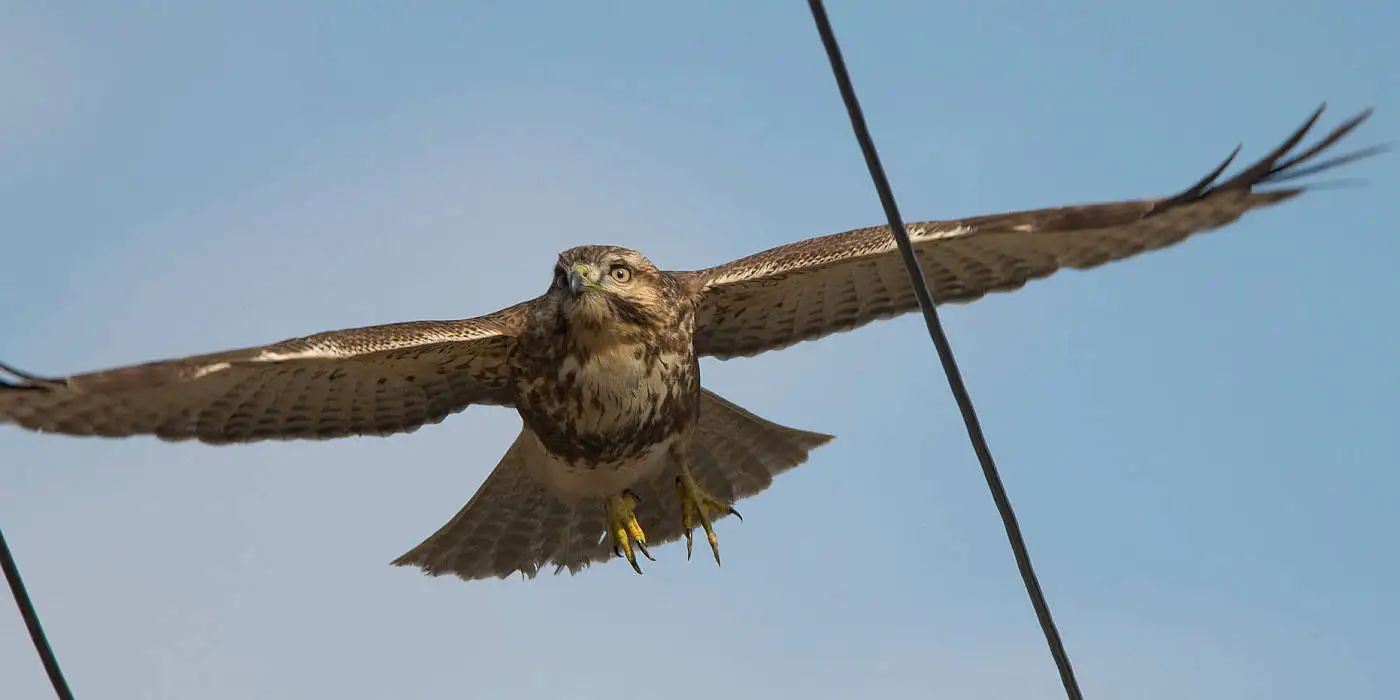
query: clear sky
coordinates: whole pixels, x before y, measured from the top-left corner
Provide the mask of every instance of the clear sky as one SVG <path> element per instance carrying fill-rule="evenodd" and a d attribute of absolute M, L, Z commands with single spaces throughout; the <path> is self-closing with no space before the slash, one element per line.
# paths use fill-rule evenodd
<path fill-rule="evenodd" d="M 61 374 L 396 320 L 477 316 L 543 291 L 557 251 L 585 242 L 629 245 L 670 269 L 708 266 L 771 246 L 883 221 L 804 2 L 701 3 L 9 2 L 0 14 L 0 358 L 37 373 Z M 720 526 L 725 566 L 664 546 L 644 577 L 615 562 L 577 575 L 469 583 L 387 565 L 446 521 L 472 494 L 519 429 L 513 411 L 478 407 L 409 436 L 231 447 L 75 439 L 0 430 L 0 520 L 78 696 L 112 698 L 685 698 L 868 697 L 1055 698 L 1062 692 L 922 321 L 911 316 L 760 358 L 703 364 L 706 385 L 765 418 L 839 437 Z M 1366 184 L 1320 191 L 1179 247 L 951 309 L 943 315 L 1089 698 L 1395 698 L 1400 692 L 1397 436 L 1400 154 L 1349 167 Z M 1369 105 L 1379 109 L 1353 146 L 1400 139 L 1400 4 L 1378 0 L 1185 0 L 1173 3 L 833 2 L 830 11 L 906 218 L 916 220 L 1170 193 L 1199 178 L 1242 140 L 1246 161 L 1273 147 L 1325 99 L 1328 126 Z M 46 698 L 48 686 L 13 607 L 0 601 L 0 696 Z"/>

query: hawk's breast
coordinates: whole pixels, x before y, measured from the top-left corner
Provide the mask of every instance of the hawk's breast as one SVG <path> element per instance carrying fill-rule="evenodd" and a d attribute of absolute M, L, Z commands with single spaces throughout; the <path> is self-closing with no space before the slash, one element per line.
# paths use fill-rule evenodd
<path fill-rule="evenodd" d="M 639 343 L 618 342 L 601 349 L 584 350 L 564 343 L 559 353 L 539 352 L 516 359 L 517 407 L 526 425 L 557 465 L 555 481 L 575 472 L 570 491 L 588 490 L 589 483 L 595 483 L 600 495 L 617 492 L 616 483 L 627 484 L 658 466 L 670 444 L 683 435 L 694 419 L 698 403 L 698 364 L 693 354 Z"/>

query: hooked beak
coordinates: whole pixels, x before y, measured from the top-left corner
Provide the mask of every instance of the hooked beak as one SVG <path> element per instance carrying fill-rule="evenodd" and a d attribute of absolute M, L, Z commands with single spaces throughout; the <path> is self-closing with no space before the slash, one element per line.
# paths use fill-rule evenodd
<path fill-rule="evenodd" d="M 576 296 L 580 295 L 586 288 L 592 286 L 587 276 L 588 272 L 587 266 L 581 264 L 577 264 L 572 267 L 568 273 L 568 287 L 571 295 Z"/>

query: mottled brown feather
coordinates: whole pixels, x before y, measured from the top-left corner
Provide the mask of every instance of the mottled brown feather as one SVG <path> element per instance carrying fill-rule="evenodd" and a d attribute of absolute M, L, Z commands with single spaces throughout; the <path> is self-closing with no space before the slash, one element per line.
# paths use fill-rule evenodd
<path fill-rule="evenodd" d="M 354 435 L 384 435 L 410 431 L 474 404 L 510 405 L 508 352 L 522 326 L 528 301 L 479 318 L 450 321 L 419 321 L 328 332 L 257 347 L 129 366 L 60 378 L 35 377 L 0 365 L 17 381 L 0 381 L 0 423 L 15 423 L 33 431 L 116 437 L 146 434 L 169 440 L 193 439 L 214 444 L 297 438 L 322 439 Z"/>
<path fill-rule="evenodd" d="M 1051 208 L 943 221 L 914 222 L 906 227 L 936 302 L 971 302 L 989 293 L 1010 291 L 1064 268 L 1089 268 L 1175 244 L 1192 235 L 1230 224 L 1249 210 L 1282 202 L 1304 192 L 1303 186 L 1262 192 L 1253 189 L 1334 167 L 1380 152 L 1377 147 L 1333 158 L 1306 168 L 1299 167 L 1336 143 L 1369 116 L 1369 110 L 1343 123 L 1317 144 L 1291 159 L 1282 160 L 1302 139 L 1321 114 L 1321 108 L 1282 145 L 1234 178 L 1216 183 L 1230 159 L 1193 186 L 1172 197 Z M 913 288 L 888 226 L 855 230 L 784 245 L 694 274 L 698 289 L 694 343 L 697 354 L 726 358 L 752 356 L 918 309 Z"/>

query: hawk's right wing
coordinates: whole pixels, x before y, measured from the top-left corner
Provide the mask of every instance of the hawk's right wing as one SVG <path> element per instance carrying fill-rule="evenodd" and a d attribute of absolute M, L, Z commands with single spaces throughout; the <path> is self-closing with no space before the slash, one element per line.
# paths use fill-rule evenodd
<path fill-rule="evenodd" d="M 510 405 L 512 401 L 508 356 L 528 310 L 528 301 L 479 318 L 450 321 L 419 321 L 328 332 L 264 346 L 142 364 L 59 378 L 36 377 L 0 364 L 0 424 L 13 423 L 33 431 L 109 437 L 153 435 L 166 440 L 196 440 L 216 444 L 279 439 L 324 439 L 355 435 L 385 435 L 410 431 L 476 404 Z"/>

